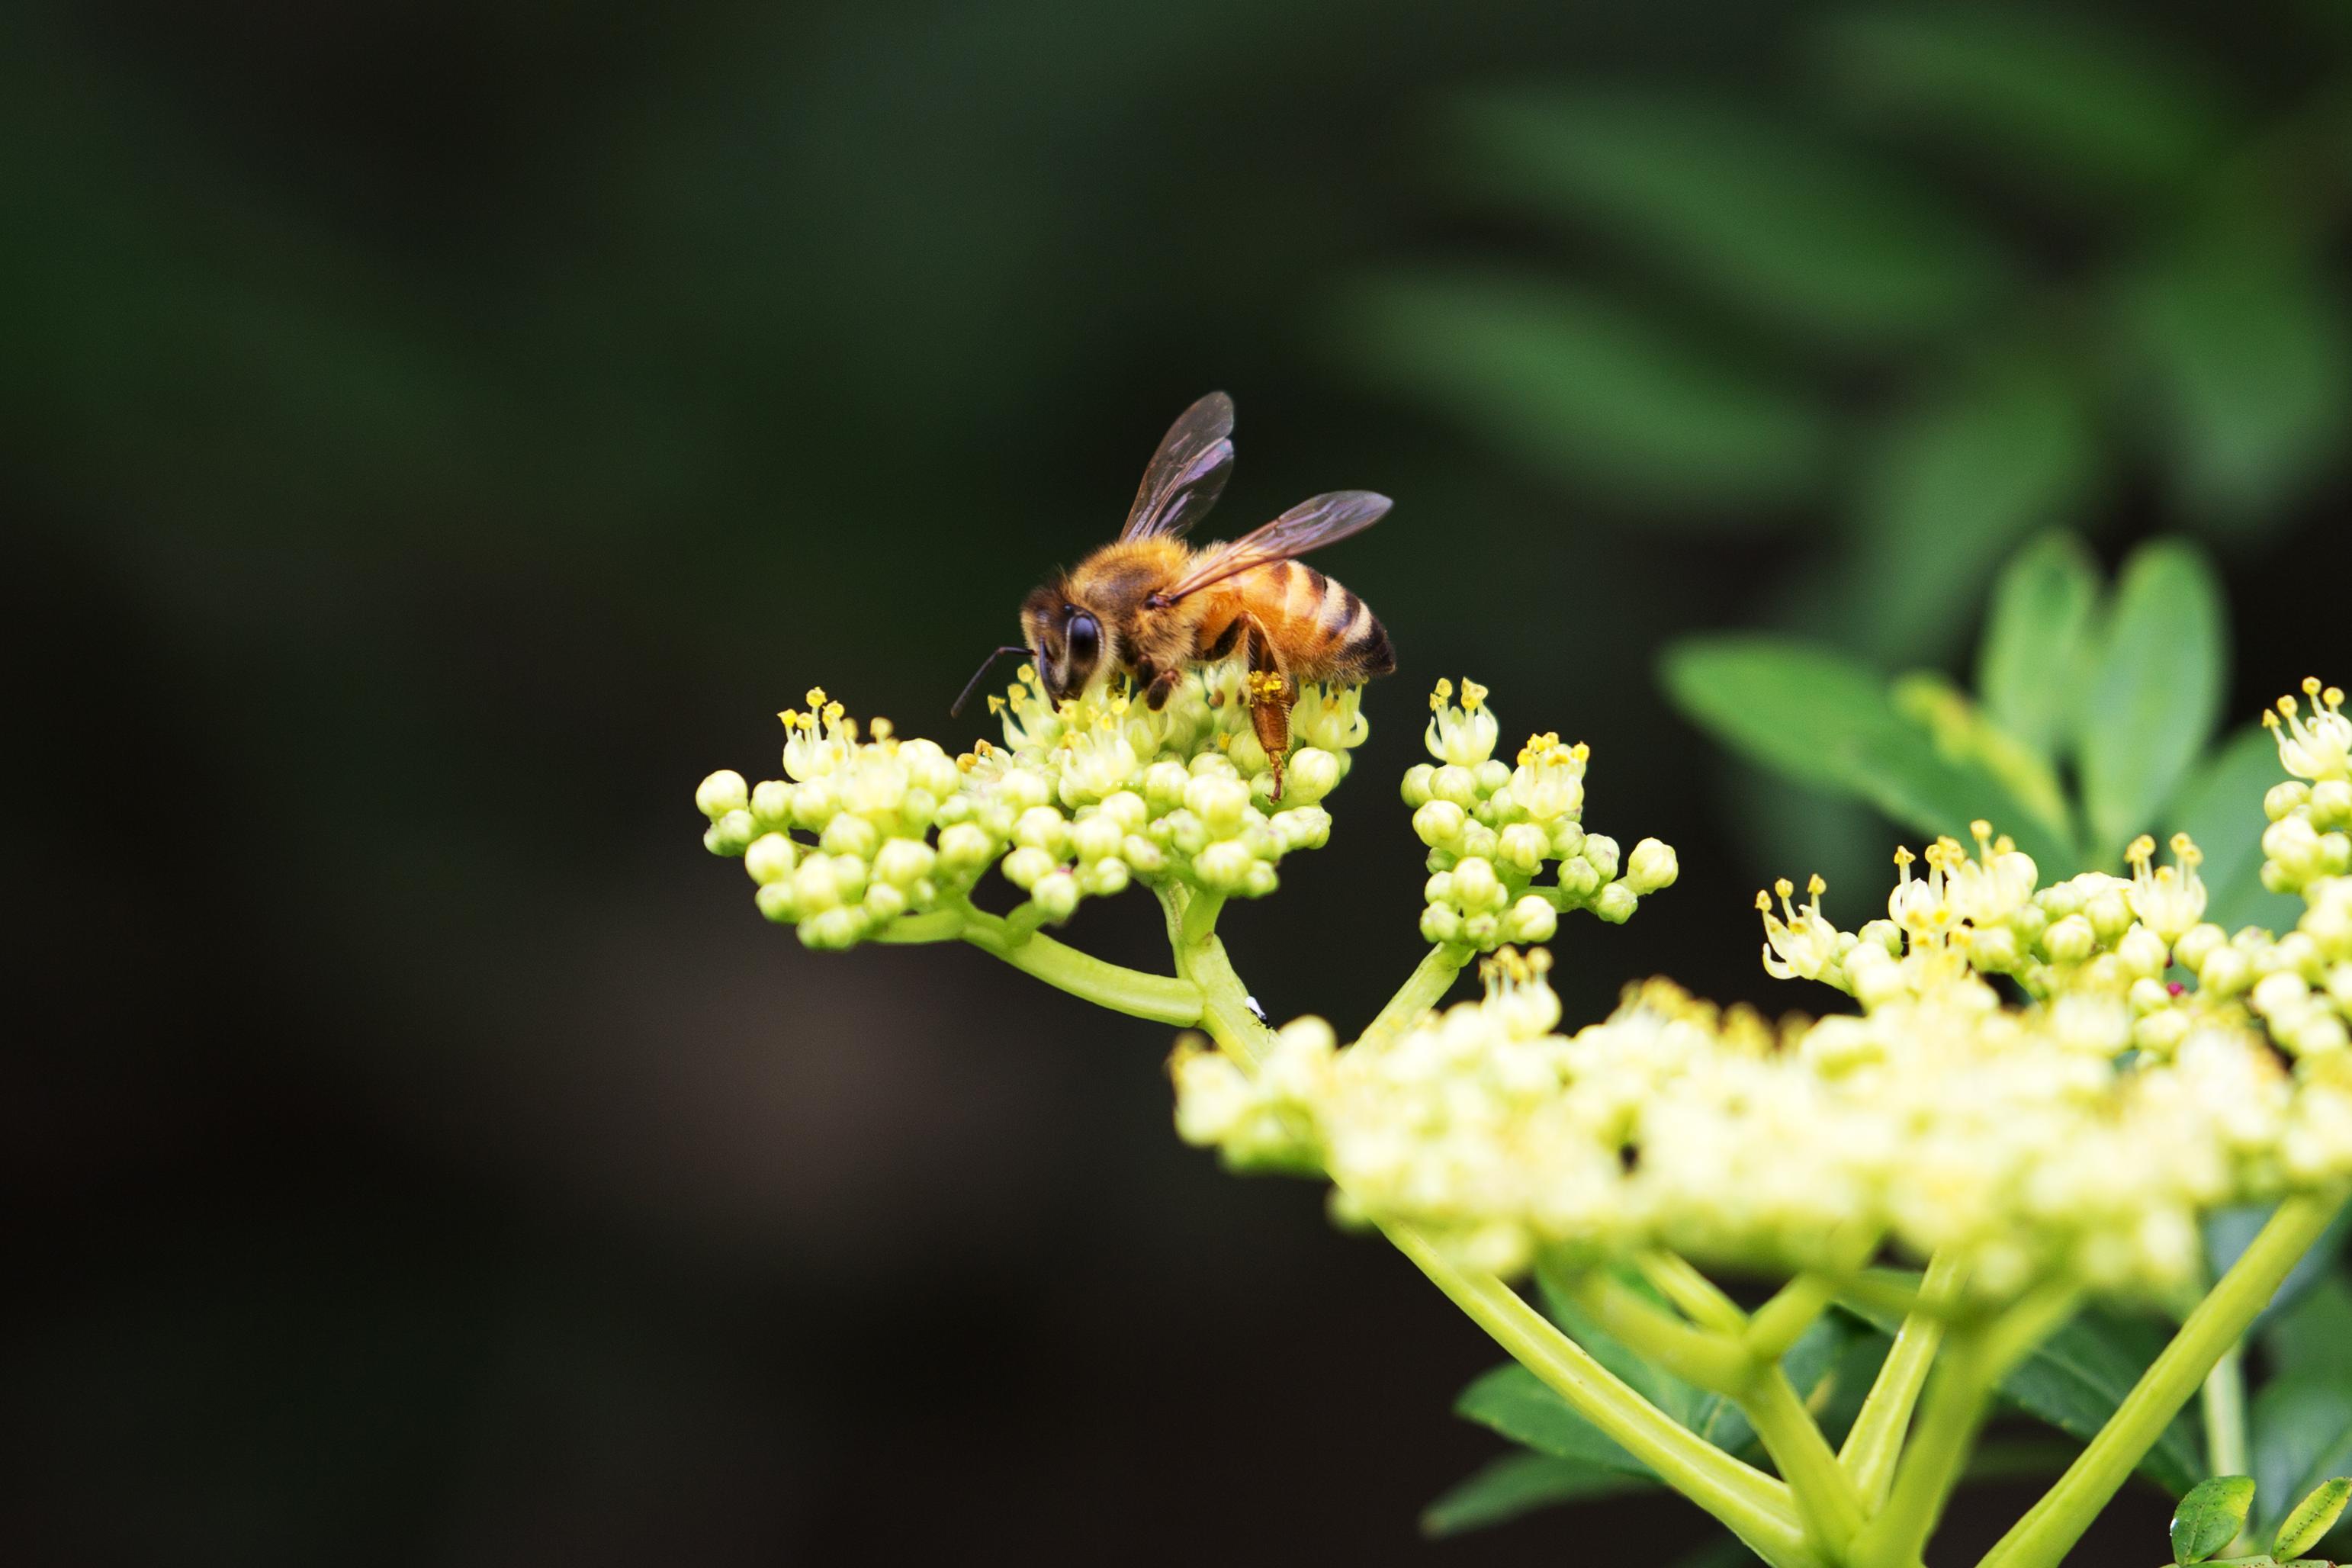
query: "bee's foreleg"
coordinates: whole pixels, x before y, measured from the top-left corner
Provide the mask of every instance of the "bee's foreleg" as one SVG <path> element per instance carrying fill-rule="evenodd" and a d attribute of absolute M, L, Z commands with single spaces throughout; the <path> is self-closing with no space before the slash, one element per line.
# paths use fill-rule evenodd
<path fill-rule="evenodd" d="M 1144 692 L 1146 704 L 1150 710 L 1157 711 L 1162 709 L 1174 689 L 1179 679 L 1179 670 L 1173 667 L 1158 670 L 1150 678 Z"/>

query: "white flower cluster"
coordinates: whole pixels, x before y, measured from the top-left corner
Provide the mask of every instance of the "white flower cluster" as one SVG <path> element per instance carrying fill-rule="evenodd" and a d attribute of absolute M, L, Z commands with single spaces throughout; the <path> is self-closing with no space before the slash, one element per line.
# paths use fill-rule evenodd
<path fill-rule="evenodd" d="M 1234 666 L 1208 668 L 1183 682 L 1158 713 L 1118 692 L 1054 705 L 1027 666 L 1007 696 L 991 698 L 1004 740 L 954 757 L 929 740 L 898 738 L 886 720 L 874 720 L 867 737 L 821 689 L 808 692 L 806 710 L 784 711 L 783 777 L 751 786 L 733 770 L 710 774 L 697 792 L 712 852 L 743 858 L 768 918 L 794 924 L 807 946 L 841 949 L 875 936 L 901 916 L 961 907 L 992 865 L 1022 892 L 1038 918 L 1066 921 L 1084 899 L 1174 878 L 1226 894 L 1257 897 L 1274 890 L 1282 855 L 1325 843 L 1332 823 L 1319 803 L 1347 773 L 1351 751 L 1368 732 L 1356 692 L 1305 688 L 1290 715 L 1294 737 L 1279 802 L 1272 798 L 1269 762 L 1252 731 Z"/>
<path fill-rule="evenodd" d="M 1185 1047 L 1176 1058 L 1179 1131 L 1240 1164 L 1326 1171 L 1345 1215 L 1415 1224 L 1475 1265 L 1508 1273 L 1543 1255 L 1567 1267 L 1662 1246 L 1713 1264 L 1775 1269 L 1845 1267 L 1882 1244 L 1965 1262 L 1972 1290 L 2000 1298 L 2055 1278 L 2105 1292 L 2166 1292 L 2193 1279 L 2201 1265 L 2198 1217 L 2206 1211 L 2352 1180 L 2352 876 L 2344 875 L 2352 823 L 2352 737 L 2328 691 L 2317 719 L 2283 729 L 2282 756 L 2301 780 L 2270 792 L 2265 879 L 2305 895 L 2305 917 L 2284 937 L 2206 923 L 2196 847 L 2181 837 L 2160 868 L 2150 840 L 2133 845 L 2131 878 L 2088 874 L 2043 889 L 2032 861 L 1979 824 L 1974 855 L 1948 839 L 1928 847 L 1923 877 L 1905 853 L 1886 918 L 1845 933 L 1787 884 L 1762 899 L 1770 973 L 1824 981 L 1853 994 L 1861 1013 L 1772 1026 L 1746 1010 L 1718 1011 L 1659 981 L 1633 989 L 1607 1021 L 1563 1037 L 1541 952 L 1490 961 L 1486 998 L 1342 1050 L 1319 1020 L 1288 1026 L 1254 1077 L 1220 1054 Z"/>
<path fill-rule="evenodd" d="M 1562 911 L 1584 909 L 1619 924 L 1633 915 L 1641 896 L 1671 885 L 1679 872 L 1673 849 L 1646 837 L 1622 861 L 1618 841 L 1581 827 L 1588 749 L 1562 744 L 1556 733 L 1534 734 L 1517 754 L 1516 768 L 1493 756 L 1501 726 L 1486 701 L 1487 689 L 1465 679 L 1457 705 L 1452 681 L 1439 680 L 1430 700 L 1433 714 L 1423 739 L 1434 762 L 1410 769 L 1402 786 L 1415 833 L 1430 849 L 1421 931 L 1429 940 L 1491 952 L 1504 944 L 1549 941 Z M 1551 882 L 1538 884 L 1548 864 L 1559 867 Z"/>

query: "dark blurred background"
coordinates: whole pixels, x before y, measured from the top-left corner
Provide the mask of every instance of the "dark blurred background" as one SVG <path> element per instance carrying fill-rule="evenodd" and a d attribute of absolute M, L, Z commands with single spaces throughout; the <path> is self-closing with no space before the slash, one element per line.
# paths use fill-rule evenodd
<path fill-rule="evenodd" d="M 727 5 L 97 3 L 0 11 L 0 494 L 6 527 L 13 998 L 0 1080 L 8 1249 L 0 1560 L 68 1564 L 1497 1562 L 1706 1536 L 1696 1515 L 1553 1514 L 1436 1545 L 1414 1534 L 1420 1506 L 1501 1444 L 1446 1414 L 1454 1390 L 1496 1356 L 1399 1258 L 1328 1226 L 1314 1186 L 1229 1178 L 1171 1136 L 1163 1029 L 1093 1012 L 961 948 L 814 956 L 756 915 L 740 869 L 703 854 L 690 792 L 711 767 L 773 772 L 777 710 L 817 680 L 861 712 L 960 742 L 945 704 L 1043 573 L 1109 535 L 1164 425 L 1212 386 L 1240 405 L 1235 525 L 1328 487 L 1390 491 L 1395 518 L 1326 563 L 1381 610 L 1402 652 L 1327 851 L 1290 861 L 1278 899 L 1229 913 L 1227 939 L 1270 1012 L 1361 1025 L 1416 958 L 1417 849 L 1392 792 L 1435 676 L 1485 679 L 1506 722 L 1592 743 L 1591 826 L 1678 845 L 1685 877 L 1623 930 L 1577 921 L 1559 943 L 1571 1020 L 1650 971 L 1771 1004 L 1747 895 L 1806 848 L 1878 863 L 1886 831 L 1738 770 L 1662 704 L 1654 658 L 1680 632 L 1792 625 L 1888 663 L 1962 666 L 1992 565 L 2042 526 L 2080 527 L 2106 559 L 2162 531 L 2202 539 L 2227 573 L 2239 627 L 2235 715 L 2347 652 L 2309 563 L 2343 534 L 2338 451 L 2352 395 L 2342 263 L 2352 37 L 2331 6 L 1856 13 L 1783 4 Z M 1140 894 L 1085 910 L 1073 941 L 1151 964 L 1157 921 Z M 2143 1492 L 2119 1511 L 2122 1560 L 2145 1559 L 2166 1505 Z"/>

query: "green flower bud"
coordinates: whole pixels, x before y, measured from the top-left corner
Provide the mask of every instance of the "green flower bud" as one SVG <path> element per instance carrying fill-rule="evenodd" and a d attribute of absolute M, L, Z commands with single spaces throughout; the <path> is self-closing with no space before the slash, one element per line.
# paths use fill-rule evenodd
<path fill-rule="evenodd" d="M 1121 847 L 1121 857 L 1136 874 L 1146 877 L 1156 877 L 1164 871 L 1166 864 L 1165 853 L 1158 843 L 1141 835 L 1131 833 L 1124 840 Z"/>
<path fill-rule="evenodd" d="M 1116 824 L 1123 835 L 1139 833 L 1149 824 L 1150 815 L 1149 806 L 1143 796 L 1131 790 L 1122 790 L 1106 797 L 1098 808 L 1097 815 Z"/>
<path fill-rule="evenodd" d="M 1601 876 L 1588 861 L 1580 857 L 1561 863 L 1558 879 L 1559 886 L 1572 903 L 1582 904 L 1588 902 L 1602 886 Z"/>
<path fill-rule="evenodd" d="M 1251 862 L 1242 890 L 1245 896 L 1255 898 L 1268 896 L 1276 890 L 1277 884 L 1276 873 L 1273 865 L 1262 858 Z"/>
<path fill-rule="evenodd" d="M 755 893 L 755 900 L 761 914 L 772 921 L 788 924 L 795 918 L 796 910 L 792 881 L 788 879 L 761 885 Z"/>
<path fill-rule="evenodd" d="M 1423 893 L 1425 901 L 1430 904 L 1454 904 L 1457 902 L 1454 889 L 1454 879 L 1450 870 L 1436 872 L 1429 877 L 1424 884 Z"/>
<path fill-rule="evenodd" d="M 1051 857 L 1059 858 L 1068 843 L 1069 823 L 1057 809 L 1040 805 L 1023 811 L 1014 823 L 1012 837 L 1015 844 L 1038 849 Z"/>
<path fill-rule="evenodd" d="M 1560 817 L 1549 824 L 1551 858 L 1564 861 L 1580 854 L 1586 836 L 1582 826 L 1571 818 Z"/>
<path fill-rule="evenodd" d="M 783 781 L 770 780 L 762 782 L 754 787 L 751 795 L 751 809 L 755 819 L 763 829 L 781 829 L 791 826 L 793 786 Z"/>
<path fill-rule="evenodd" d="M 1251 805 L 1250 791 L 1237 780 L 1210 776 L 1195 776 L 1185 790 L 1185 805 L 1214 837 L 1229 837 L 1239 828 Z"/>
<path fill-rule="evenodd" d="M 1081 894 L 1077 882 L 1072 875 L 1057 869 L 1040 878 L 1031 890 L 1031 896 L 1048 920 L 1058 922 L 1067 920 L 1075 911 L 1080 900 Z"/>
<path fill-rule="evenodd" d="M 1532 894 L 1522 898 L 1512 905 L 1503 922 L 1506 940 L 1523 944 L 1547 942 L 1557 933 L 1558 913 L 1546 900 Z"/>
<path fill-rule="evenodd" d="M 1199 818 L 1188 810 L 1179 808 L 1154 823 L 1150 830 L 1153 837 L 1178 853 L 1188 857 L 1198 855 L 1209 841 L 1208 830 Z"/>
<path fill-rule="evenodd" d="M 2071 965 L 2084 963 L 2097 950 L 2098 938 L 2091 920 L 2077 912 L 2055 921 L 2045 931 L 2042 940 L 2043 952 L 2053 963 Z"/>
<path fill-rule="evenodd" d="M 1461 921 L 1462 940 L 1489 952 L 1502 942 L 1499 916 L 1490 912 L 1465 915 Z"/>
<path fill-rule="evenodd" d="M 1069 838 L 1071 847 L 1081 862 L 1093 862 L 1117 854 L 1125 837 L 1118 823 L 1104 813 L 1097 812 L 1083 818 L 1070 830 Z"/>
<path fill-rule="evenodd" d="M 1890 958 L 1902 958 L 1905 949 L 1905 941 L 1900 928 L 1892 920 L 1881 919 L 1866 922 L 1856 933 L 1859 942 L 1872 945 Z"/>
<path fill-rule="evenodd" d="M 2110 887 L 2092 895 L 2085 902 L 2084 911 L 2098 941 L 2103 944 L 2112 943 L 2119 940 L 2133 924 L 2135 916 L 2127 896 L 2121 888 Z"/>
<path fill-rule="evenodd" d="M 861 908 L 836 907 L 803 918 L 797 925 L 797 933 L 803 945 L 814 950 L 846 950 L 863 938 L 867 929 L 866 917 Z"/>
<path fill-rule="evenodd" d="M 1270 820 L 1280 851 L 1286 853 L 1295 849 L 1320 847 L 1328 842 L 1332 824 L 1329 813 L 1319 806 L 1299 806 L 1278 813 Z"/>
<path fill-rule="evenodd" d="M 1000 870 L 1006 879 L 1024 890 L 1033 890 L 1041 880 L 1059 868 L 1059 864 L 1051 853 L 1034 846 L 1023 846 L 1012 849 L 1001 862 Z"/>
<path fill-rule="evenodd" d="M 1431 794 L 1434 799 L 1450 803 L 1465 809 L 1475 804 L 1478 799 L 1475 776 L 1469 768 L 1450 764 L 1436 769 L 1431 780 Z"/>
<path fill-rule="evenodd" d="M 982 828 L 972 823 L 960 823 L 942 829 L 939 835 L 938 852 L 940 862 L 954 874 L 971 875 L 984 868 L 994 856 L 996 844 Z"/>
<path fill-rule="evenodd" d="M 742 775 L 735 771 L 723 769 L 710 773 L 698 785 L 696 795 L 697 805 L 714 824 L 730 812 L 746 808 L 748 805 L 748 786 Z"/>
<path fill-rule="evenodd" d="M 1206 846 L 1193 858 L 1193 872 L 1204 885 L 1228 893 L 1241 890 L 1255 859 L 1242 844 L 1233 840 L 1223 840 Z"/>
<path fill-rule="evenodd" d="M 1496 857 L 1499 845 L 1499 837 L 1496 830 L 1481 822 L 1475 819 L 1467 823 L 1454 847 L 1462 856 L 1491 859 Z"/>
<path fill-rule="evenodd" d="M 1512 773 L 1511 766 L 1498 759 L 1491 757 L 1477 765 L 1474 772 L 1474 780 L 1478 795 L 1484 797 L 1492 797 L 1509 783 Z"/>
<path fill-rule="evenodd" d="M 2310 786 L 2303 782 L 2291 780 L 2272 786 L 2263 797 L 2263 808 L 2266 818 L 2274 823 L 2287 816 L 2297 808 L 2309 803 L 2312 797 Z"/>
<path fill-rule="evenodd" d="M 820 847 L 827 854 L 868 860 L 877 851 L 880 841 L 880 834 L 873 824 L 863 817 L 844 814 L 835 817 L 824 828 L 820 836 Z"/>
<path fill-rule="evenodd" d="M 1080 887 L 1090 896 L 1108 897 L 1124 890 L 1129 881 L 1129 868 L 1127 862 L 1115 856 L 1108 856 L 1082 867 L 1078 874 Z"/>
<path fill-rule="evenodd" d="M 1622 881 L 1614 881 L 1602 888 L 1593 899 L 1591 907 L 1596 916 L 1612 923 L 1622 924 L 1634 913 L 1639 900 L 1633 890 Z"/>
<path fill-rule="evenodd" d="M 1484 858 L 1473 857 L 1460 861 L 1451 873 L 1454 900 L 1466 913 L 1481 911 L 1493 912 L 1502 910 L 1508 897 L 1492 865 Z"/>
<path fill-rule="evenodd" d="M 2243 991 L 2253 982 L 2252 965 L 2244 953 L 2232 947 L 2221 946 L 2209 952 L 2196 968 L 2200 990 L 2219 997 L 2228 997 Z"/>
<path fill-rule="evenodd" d="M 1420 923 L 1421 935 L 1432 943 L 1458 943 L 1464 940 L 1463 920 L 1459 912 L 1449 905 L 1433 904 L 1424 909 Z"/>
<path fill-rule="evenodd" d="M 749 810 L 738 808 L 720 816 L 706 832 L 704 841 L 707 848 L 716 855 L 730 857 L 742 855 L 759 830 Z"/>
<path fill-rule="evenodd" d="M 2134 925 L 2118 942 L 2115 953 L 2126 970 L 2133 975 L 2151 979 L 2164 972 L 2169 954 L 2164 940 L 2144 925 Z"/>
<path fill-rule="evenodd" d="M 829 779 L 822 777 L 809 780 L 795 786 L 789 801 L 793 825 L 812 831 L 820 831 L 837 815 L 839 805 Z"/>
<path fill-rule="evenodd" d="M 754 882 L 764 886 L 780 881 L 792 874 L 798 858 L 798 848 L 785 835 L 770 832 L 754 840 L 745 850 L 744 861 L 747 871 Z"/>
<path fill-rule="evenodd" d="M 861 903 L 871 927 L 877 928 L 907 911 L 908 899 L 903 890 L 877 879 L 869 884 Z"/>
<path fill-rule="evenodd" d="M 1003 803 L 1017 815 L 1033 808 L 1049 805 L 1054 798 L 1053 787 L 1043 774 L 1024 766 L 1007 771 L 1001 778 L 996 791 Z"/>
<path fill-rule="evenodd" d="M 1969 961 L 1972 966 L 1981 971 L 2006 973 L 2013 972 L 2023 960 L 2022 950 L 2014 933 L 2005 926 L 1994 926 L 1978 931 L 1969 948 Z"/>
<path fill-rule="evenodd" d="M 1301 747 L 1293 753 L 1286 765 L 1284 800 L 1286 805 L 1310 805 L 1331 793 L 1338 785 L 1340 774 L 1339 759 L 1331 752 L 1315 747 Z"/>
<path fill-rule="evenodd" d="M 1549 835 L 1541 825 L 1519 821 L 1503 828 L 1497 836 L 1496 856 L 1503 862 L 1530 876 L 1538 871 L 1549 850 Z"/>
<path fill-rule="evenodd" d="M 2315 783 L 2310 789 L 2310 808 L 2315 826 L 2330 828 L 2340 827 L 2352 821 L 2352 781 L 2331 779 Z"/>
<path fill-rule="evenodd" d="M 873 858 L 874 875 L 882 882 L 905 892 L 931 873 L 937 858 L 931 847 L 918 839 L 894 838 L 884 843 Z"/>
<path fill-rule="evenodd" d="M 803 919 L 836 908 L 847 897 L 842 886 L 844 879 L 836 873 L 835 858 L 820 853 L 812 853 L 802 859 L 793 874 L 793 901 Z"/>
<path fill-rule="evenodd" d="M 1580 853 L 1580 858 L 1591 866 L 1598 878 L 1605 883 L 1617 879 L 1620 866 L 1620 847 L 1613 838 L 1602 835 L 1588 834 Z M 1629 889 L 1629 894 L 1636 893 L 1639 889 Z"/>
<path fill-rule="evenodd" d="M 1142 793 L 1150 805 L 1164 812 L 1182 805 L 1192 776 L 1183 764 L 1172 762 L 1160 762 L 1153 764 L 1144 772 Z"/>
<path fill-rule="evenodd" d="M 1435 770 L 1432 764 L 1424 763 L 1409 768 L 1403 777 L 1401 793 L 1403 802 L 1409 808 L 1416 810 L 1433 797 L 1433 784 Z"/>
<path fill-rule="evenodd" d="M 2194 973 L 2201 970 L 2208 956 L 2228 945 L 2228 933 L 2217 924 L 2204 921 L 2182 934 L 2173 946 L 2173 961 Z"/>
<path fill-rule="evenodd" d="M 1645 837 L 1636 844 L 1628 861 L 1625 880 L 1635 894 L 1645 895 L 1673 885 L 1678 876 L 1678 860 L 1673 848 L 1654 837 Z"/>
<path fill-rule="evenodd" d="M 1412 825 L 1416 836 L 1425 844 L 1433 847 L 1447 847 L 1457 842 L 1468 823 L 1466 813 L 1458 803 L 1435 797 L 1414 810 Z"/>

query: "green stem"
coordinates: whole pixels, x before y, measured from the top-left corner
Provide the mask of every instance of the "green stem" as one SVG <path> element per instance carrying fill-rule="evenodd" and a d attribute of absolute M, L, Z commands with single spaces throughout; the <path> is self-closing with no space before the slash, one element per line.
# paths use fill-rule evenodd
<path fill-rule="evenodd" d="M 1971 1442 L 1982 1420 L 1993 1386 L 1980 1326 L 1949 1331 L 1945 1350 L 1928 1384 L 1917 1430 L 1904 1455 L 1886 1500 L 1853 1542 L 1852 1568 L 1920 1568 L 1922 1552 L 1965 1465 Z"/>
<path fill-rule="evenodd" d="M 1361 1039 L 1384 1037 L 1402 1031 L 1443 997 L 1461 970 L 1475 954 L 1475 949 L 1464 945 L 1442 943 L 1433 947 L 1362 1035 Z"/>
<path fill-rule="evenodd" d="M 1498 1279 L 1457 1268 L 1413 1228 L 1399 1224 L 1381 1226 L 1390 1238 L 1440 1289 L 1505 1349 L 1593 1425 L 1658 1474 L 1665 1482 L 1722 1522 L 1774 1568 L 1830 1568 L 1826 1559 L 1809 1540 L 1793 1514 L 1788 1488 L 1725 1453 L 1663 1414 L 1554 1327 Z"/>
<path fill-rule="evenodd" d="M 2217 1477 L 2250 1473 L 2246 1423 L 2246 1408 L 2242 1342 L 2233 1342 L 2216 1362 L 2202 1385 L 2209 1473 Z"/>
<path fill-rule="evenodd" d="M 1745 1334 L 1748 1325 L 1748 1316 L 1718 1287 L 1680 1255 L 1661 1250 L 1643 1253 L 1635 1261 L 1645 1279 L 1696 1323 L 1735 1337 Z"/>
<path fill-rule="evenodd" d="M 1978 1568 L 2055 1568 L 2229 1348 L 2240 1339 L 2299 1258 L 2321 1237 L 2345 1199 L 2342 1192 L 2291 1197 L 2283 1202 L 2243 1254 L 2184 1321 L 2180 1330 L 2126 1395 L 2115 1415 L 2055 1484 L 1980 1561 Z"/>
<path fill-rule="evenodd" d="M 939 912 L 958 916 L 954 930 L 927 923 L 903 932 L 898 926 L 886 930 L 881 940 L 901 942 L 938 941 L 953 935 L 1036 978 L 1106 1008 L 1171 1026 L 1191 1026 L 1202 1021 L 1203 1003 L 1201 987 L 1189 978 L 1156 975 L 1100 960 L 1037 932 L 1023 933 L 1004 921 L 977 910 Z M 926 923 L 937 921 L 937 914 L 916 917 Z"/>
<path fill-rule="evenodd" d="M 1707 1391 L 1732 1398 L 1743 1394 L 1754 1376 L 1754 1363 L 1737 1341 L 1670 1316 L 1608 1273 L 1597 1270 L 1559 1282 L 1606 1331 L 1656 1365 Z"/>
<path fill-rule="evenodd" d="M 1222 896 L 1196 891 L 1181 884 L 1169 884 L 1159 889 L 1178 975 L 1196 988 L 1199 1002 L 1194 1021 L 1210 1034 L 1222 1049 L 1247 1071 L 1253 1071 L 1273 1043 L 1274 1034 L 1251 1009 L 1248 994 L 1213 930 L 1213 911 L 1199 934 L 1186 934 L 1204 923 L 1192 913 L 1197 900 L 1208 899 L 1222 903 Z"/>
<path fill-rule="evenodd" d="M 1931 1260 L 1916 1301 L 1899 1327 L 1892 1347 L 1850 1431 L 1841 1454 L 1841 1464 L 1853 1479 L 1867 1511 L 1876 1512 L 1885 1501 L 1910 1420 L 1943 1337 L 1948 1295 L 1958 1284 L 1961 1271 L 1948 1258 Z"/>
<path fill-rule="evenodd" d="M 1865 1517 L 1861 1495 L 1829 1445 L 1822 1430 L 1797 1394 L 1784 1371 L 1776 1364 L 1766 1367 L 1738 1403 L 1790 1490 L 1812 1537 L 1841 1556 L 1861 1528 Z"/>
<path fill-rule="evenodd" d="M 1796 1277 L 1752 1313 L 1743 1339 L 1748 1352 L 1760 1362 L 1777 1363 L 1829 1308 L 1834 1297 L 1834 1286 L 1820 1276 L 1807 1273 Z"/>

